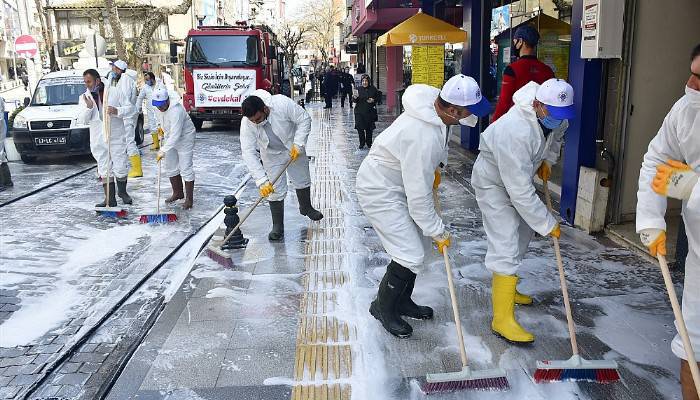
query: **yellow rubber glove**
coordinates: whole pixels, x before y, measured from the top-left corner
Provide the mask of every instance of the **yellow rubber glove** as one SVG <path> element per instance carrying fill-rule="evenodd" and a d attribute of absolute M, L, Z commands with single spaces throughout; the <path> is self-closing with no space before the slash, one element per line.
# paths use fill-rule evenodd
<path fill-rule="evenodd" d="M 446 231 L 440 235 L 433 237 L 433 239 L 437 246 L 438 250 L 441 254 L 443 254 L 445 249 L 449 247 L 450 247 L 451 241 L 451 235 Z"/>
<path fill-rule="evenodd" d="M 156 161 L 159 162 L 164 158 L 164 152 L 160 151 L 159 151 L 156 156 Z"/>
<path fill-rule="evenodd" d="M 549 181 L 549 180 L 551 176 L 551 166 L 545 161 L 543 161 L 537 171 L 537 176 L 544 181 Z"/>
<path fill-rule="evenodd" d="M 658 194 L 682 200 L 689 199 L 694 188 L 698 184 L 699 175 L 688 165 L 674 160 L 670 160 L 666 163 L 657 166 L 657 172 L 652 182 L 652 189 Z"/>
<path fill-rule="evenodd" d="M 655 228 L 649 228 L 640 231 L 640 237 L 642 244 L 648 248 L 650 255 L 655 257 L 658 255 L 666 255 L 666 236 L 665 231 Z"/>
<path fill-rule="evenodd" d="M 559 224 L 557 223 L 556 225 L 549 234 L 549 235 L 558 239 L 560 238 L 561 234 L 561 229 Z"/>
<path fill-rule="evenodd" d="M 259 187 L 259 192 L 262 197 L 267 197 L 274 192 L 274 189 L 271 183 L 269 181 Z"/>
<path fill-rule="evenodd" d="M 437 190 L 441 182 L 441 175 L 439 167 L 437 170 L 436 168 L 434 175 L 433 190 Z"/>
<path fill-rule="evenodd" d="M 296 160 L 301 152 L 300 148 L 295 144 L 294 144 L 291 149 L 290 152 L 290 157 L 292 161 L 296 161 Z"/>
<path fill-rule="evenodd" d="M 158 127 L 157 129 L 157 133 L 160 139 L 163 139 L 165 134 L 164 133 L 163 129 L 161 128 L 163 127 Z"/>

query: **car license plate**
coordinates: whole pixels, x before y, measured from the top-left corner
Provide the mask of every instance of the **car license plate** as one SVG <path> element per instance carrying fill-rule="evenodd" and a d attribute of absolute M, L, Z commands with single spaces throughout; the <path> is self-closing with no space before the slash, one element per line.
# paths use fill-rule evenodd
<path fill-rule="evenodd" d="M 231 109 L 213 109 L 212 112 L 214 114 L 232 114 L 233 112 L 233 110 Z"/>
<path fill-rule="evenodd" d="M 66 138 L 65 136 L 61 136 L 59 137 L 41 137 L 35 138 L 35 144 L 38 145 L 55 145 L 66 144 Z"/>

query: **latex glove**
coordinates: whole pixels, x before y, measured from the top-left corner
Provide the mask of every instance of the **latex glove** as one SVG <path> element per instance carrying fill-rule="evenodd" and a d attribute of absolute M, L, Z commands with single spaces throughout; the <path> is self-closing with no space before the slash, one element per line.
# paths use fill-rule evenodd
<path fill-rule="evenodd" d="M 164 137 L 164 132 L 162 128 L 163 127 L 159 127 L 158 126 L 156 134 L 157 133 L 159 137 L 159 139 L 163 139 Z"/>
<path fill-rule="evenodd" d="M 537 176 L 544 181 L 549 181 L 549 180 L 551 176 L 551 166 L 545 161 L 543 161 L 537 171 Z"/>
<path fill-rule="evenodd" d="M 162 158 L 163 159 L 165 154 L 163 153 L 165 152 L 159 151 L 156 156 L 156 161 L 159 162 L 160 162 Z"/>
<path fill-rule="evenodd" d="M 665 231 L 657 228 L 649 228 L 640 231 L 640 237 L 642 244 L 648 248 L 650 254 L 655 257 L 658 255 L 666 255 L 666 236 Z"/>
<path fill-rule="evenodd" d="M 292 161 L 296 161 L 301 152 L 301 149 L 295 144 L 293 144 L 289 154 Z"/>
<path fill-rule="evenodd" d="M 271 183 L 269 181 L 260 186 L 259 191 L 260 195 L 263 197 L 267 197 L 274 192 L 274 189 Z"/>
<path fill-rule="evenodd" d="M 439 169 L 436 169 L 434 175 L 433 190 L 437 190 L 441 182 L 441 174 Z"/>
<path fill-rule="evenodd" d="M 557 223 L 550 233 L 549 232 L 549 236 L 555 237 L 555 238 L 559 239 L 561 235 L 561 229 L 559 224 Z"/>
<path fill-rule="evenodd" d="M 669 160 L 667 163 L 657 166 L 657 172 L 652 182 L 652 189 L 657 193 L 665 196 L 683 200 L 689 199 L 694 188 L 698 184 L 699 175 L 688 165 L 675 160 Z"/>
<path fill-rule="evenodd" d="M 444 231 L 443 233 L 439 235 L 432 238 L 436 244 L 439 252 L 443 254 L 445 249 L 449 247 L 451 243 L 451 236 L 448 231 Z"/>

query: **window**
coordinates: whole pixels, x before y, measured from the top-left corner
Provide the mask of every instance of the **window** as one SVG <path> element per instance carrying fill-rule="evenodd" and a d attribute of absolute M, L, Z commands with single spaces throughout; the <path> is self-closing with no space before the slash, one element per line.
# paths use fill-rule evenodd
<path fill-rule="evenodd" d="M 255 36 L 231 35 L 218 35 L 214 36 L 192 36 L 188 38 L 186 63 L 195 64 L 212 64 L 217 66 L 228 65 L 255 65 L 259 63 L 258 52 L 258 38 Z"/>

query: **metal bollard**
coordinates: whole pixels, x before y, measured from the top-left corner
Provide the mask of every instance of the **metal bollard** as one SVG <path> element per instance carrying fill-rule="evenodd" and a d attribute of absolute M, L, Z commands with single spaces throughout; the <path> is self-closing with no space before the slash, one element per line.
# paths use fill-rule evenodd
<path fill-rule="evenodd" d="M 234 195 L 229 195 L 224 198 L 224 206 L 225 204 L 224 212 L 225 214 L 224 223 L 226 227 L 225 235 L 228 236 L 233 228 L 239 223 L 240 219 L 238 215 L 237 200 Z M 235 233 L 230 237 L 228 241 L 220 247 L 224 250 L 245 248 L 249 240 L 245 238 L 239 228 Z"/>

